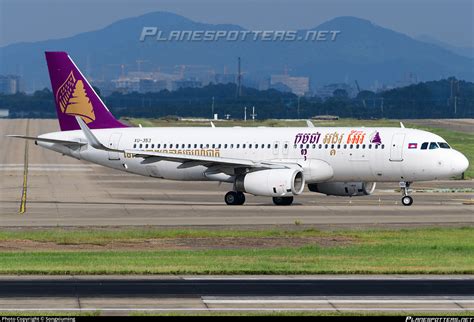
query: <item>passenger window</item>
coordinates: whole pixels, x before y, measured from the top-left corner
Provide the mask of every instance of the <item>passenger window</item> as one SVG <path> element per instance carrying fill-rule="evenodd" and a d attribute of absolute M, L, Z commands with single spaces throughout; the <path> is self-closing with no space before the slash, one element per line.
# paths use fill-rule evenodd
<path fill-rule="evenodd" d="M 133 146 L 134 150 L 136 148 L 136 144 L 134 144 Z"/>
<path fill-rule="evenodd" d="M 151 144 L 151 148 L 153 149 L 154 148 L 154 144 Z"/>
<path fill-rule="evenodd" d="M 364 143 L 362 146 L 362 149 L 365 149 L 366 145 Z"/>
<path fill-rule="evenodd" d="M 252 144 L 249 144 L 249 149 L 253 148 L 252 147 Z"/>
<path fill-rule="evenodd" d="M 450 149 L 450 146 L 445 142 L 438 142 L 439 146 L 444 149 Z"/>
<path fill-rule="evenodd" d="M 182 148 L 184 149 L 185 148 L 185 144 L 182 144 Z"/>
<path fill-rule="evenodd" d="M 383 143 L 381 146 L 381 149 L 384 149 L 385 145 Z"/>
<path fill-rule="evenodd" d="M 209 148 L 209 144 L 206 144 L 206 148 Z"/>
<path fill-rule="evenodd" d="M 372 147 L 372 145 L 370 143 L 368 146 L 368 149 L 371 149 Z"/>
<path fill-rule="evenodd" d="M 170 144 L 170 148 L 173 148 L 173 144 Z"/>
<path fill-rule="evenodd" d="M 157 148 L 160 148 L 161 144 L 157 144 Z"/>
<path fill-rule="evenodd" d="M 215 148 L 215 144 L 212 144 L 212 148 Z"/>
<path fill-rule="evenodd" d="M 200 144 L 200 148 L 202 149 L 203 148 L 203 144 Z"/>
<path fill-rule="evenodd" d="M 379 145 L 375 145 L 374 148 L 377 149 L 378 149 Z"/>
<path fill-rule="evenodd" d="M 230 148 L 233 149 L 234 145 L 232 144 L 230 144 Z"/>
<path fill-rule="evenodd" d="M 356 146 L 356 149 L 359 149 L 360 145 L 358 143 Z"/>
<path fill-rule="evenodd" d="M 428 142 L 424 142 L 423 144 L 422 142 L 421 149 L 422 150 L 426 150 L 428 147 Z"/>
<path fill-rule="evenodd" d="M 240 144 L 238 144 L 237 143 L 236 148 L 240 148 Z"/>
<path fill-rule="evenodd" d="M 312 147 L 314 150 L 316 148 L 316 144 L 313 144 Z"/>
<path fill-rule="evenodd" d="M 353 148 L 353 144 L 351 144 L 350 147 L 351 150 Z"/>
<path fill-rule="evenodd" d="M 163 144 L 165 145 L 162 147 L 166 148 L 167 146 L 167 144 Z"/>
<path fill-rule="evenodd" d="M 194 148 L 197 148 L 197 144 L 194 144 Z"/>
<path fill-rule="evenodd" d="M 142 144 L 140 144 L 139 146 L 140 150 L 142 148 Z"/>
<path fill-rule="evenodd" d="M 224 149 L 228 148 L 227 147 L 227 144 L 224 144 Z"/>
<path fill-rule="evenodd" d="M 334 144 L 332 144 L 331 147 L 331 149 L 334 149 Z"/>
<path fill-rule="evenodd" d="M 431 142 L 429 146 L 429 149 L 435 149 L 439 148 L 436 142 Z"/>
<path fill-rule="evenodd" d="M 243 144 L 242 147 L 245 148 L 246 148 L 246 144 Z"/>
<path fill-rule="evenodd" d="M 269 150 L 271 148 L 271 144 L 268 144 L 267 147 Z"/>

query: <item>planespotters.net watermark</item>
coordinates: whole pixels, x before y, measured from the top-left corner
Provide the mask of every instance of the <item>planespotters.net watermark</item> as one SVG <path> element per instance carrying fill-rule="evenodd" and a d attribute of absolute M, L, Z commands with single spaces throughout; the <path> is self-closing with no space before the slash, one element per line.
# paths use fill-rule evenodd
<path fill-rule="evenodd" d="M 316 42 L 321 41 L 336 41 L 341 32 L 338 30 L 309 30 L 305 31 L 285 30 L 172 30 L 168 32 L 161 30 L 157 27 L 143 27 L 139 39 L 140 41 L 153 40 L 161 42 L 180 42 L 189 41 L 193 42 L 232 41 L 265 41 L 269 42 L 288 41 Z"/>

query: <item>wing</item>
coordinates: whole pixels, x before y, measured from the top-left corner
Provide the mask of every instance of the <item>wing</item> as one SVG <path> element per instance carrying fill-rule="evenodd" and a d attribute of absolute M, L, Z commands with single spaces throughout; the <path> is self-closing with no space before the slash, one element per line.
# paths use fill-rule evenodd
<path fill-rule="evenodd" d="M 288 165 L 264 161 L 254 161 L 246 159 L 230 158 L 203 156 L 179 154 L 145 151 L 126 150 L 125 153 L 130 156 L 137 158 L 145 158 L 144 163 L 151 163 L 163 160 L 183 162 L 191 162 L 197 165 L 207 164 L 208 165 L 224 165 L 234 167 L 265 168 L 274 169 L 288 168 Z"/>

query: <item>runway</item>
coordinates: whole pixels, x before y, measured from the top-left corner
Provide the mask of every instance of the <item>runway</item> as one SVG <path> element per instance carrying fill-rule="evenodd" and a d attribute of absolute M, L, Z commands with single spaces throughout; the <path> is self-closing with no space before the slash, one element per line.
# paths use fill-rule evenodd
<path fill-rule="evenodd" d="M 295 204 L 290 207 L 278 207 L 273 205 L 270 198 L 248 196 L 245 206 L 225 206 L 223 199 L 225 192 L 231 189 L 229 185 L 209 182 L 176 182 L 131 175 L 69 158 L 36 146 L 31 142 L 26 148 L 23 140 L 5 138 L 4 134 L 24 134 L 27 129 L 28 120 L 0 120 L 0 159 L 0 227 L 8 227 L 141 226 L 194 226 L 233 227 L 294 226 L 295 222 L 320 228 L 349 227 L 388 227 L 455 226 L 473 225 L 474 221 L 472 181 L 445 181 L 413 184 L 413 189 L 424 191 L 412 194 L 416 202 L 410 207 L 400 206 L 400 194 L 395 191 L 397 184 L 379 184 L 374 195 L 356 198 L 330 197 L 309 192 L 295 198 Z M 58 130 L 57 120 L 30 120 L 29 125 L 29 136 Z M 27 152 L 28 171 L 25 177 L 25 148 Z M 23 206 L 24 214 L 18 214 Z"/>
<path fill-rule="evenodd" d="M 343 276 L 334 276 L 329 275 L 320 277 L 308 276 L 248 276 L 192 277 L 186 276 L 160 277 L 152 276 L 122 277 L 118 276 L 104 277 L 87 276 L 83 277 L 70 276 L 58 277 L 0 277 L 0 311 L 102 311 L 106 314 L 125 314 L 130 311 L 282 311 L 286 310 L 293 311 L 389 311 L 458 312 L 474 310 L 474 276 L 468 276 Z"/>

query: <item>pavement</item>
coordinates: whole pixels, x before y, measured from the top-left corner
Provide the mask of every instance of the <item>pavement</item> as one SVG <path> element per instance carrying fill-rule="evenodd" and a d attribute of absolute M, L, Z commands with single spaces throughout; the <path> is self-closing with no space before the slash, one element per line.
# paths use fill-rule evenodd
<path fill-rule="evenodd" d="M 340 312 L 348 311 L 403 312 L 462 312 L 474 310 L 474 276 L 420 276 L 388 275 L 384 276 L 329 275 L 325 276 L 207 276 L 203 277 L 189 276 L 80 276 L 0 276 L 0 312 L 13 311 L 98 311 L 106 315 L 124 315 L 139 311 L 160 312 L 241 311 L 323 311 Z"/>
<path fill-rule="evenodd" d="M 15 119 L 0 121 L 0 188 L 0 227 L 73 227 L 97 226 L 101 227 L 116 226 L 176 226 L 249 227 L 308 225 L 323 229 L 327 228 L 406 227 L 459 226 L 474 224 L 473 193 L 455 189 L 472 189 L 473 181 L 440 181 L 413 184 L 413 188 L 431 192 L 414 193 L 414 205 L 406 208 L 400 204 L 400 193 L 396 192 L 397 184 L 378 184 L 375 194 L 364 197 L 330 197 L 307 191 L 295 198 L 295 203 L 289 207 L 274 207 L 270 198 L 247 195 L 247 203 L 242 206 L 226 206 L 222 197 L 231 187 L 227 184 L 220 185 L 214 182 L 178 182 L 132 175 L 69 158 L 18 139 L 4 138 L 5 134 L 28 134 L 32 136 L 58 130 L 57 120 L 36 120 Z"/>

